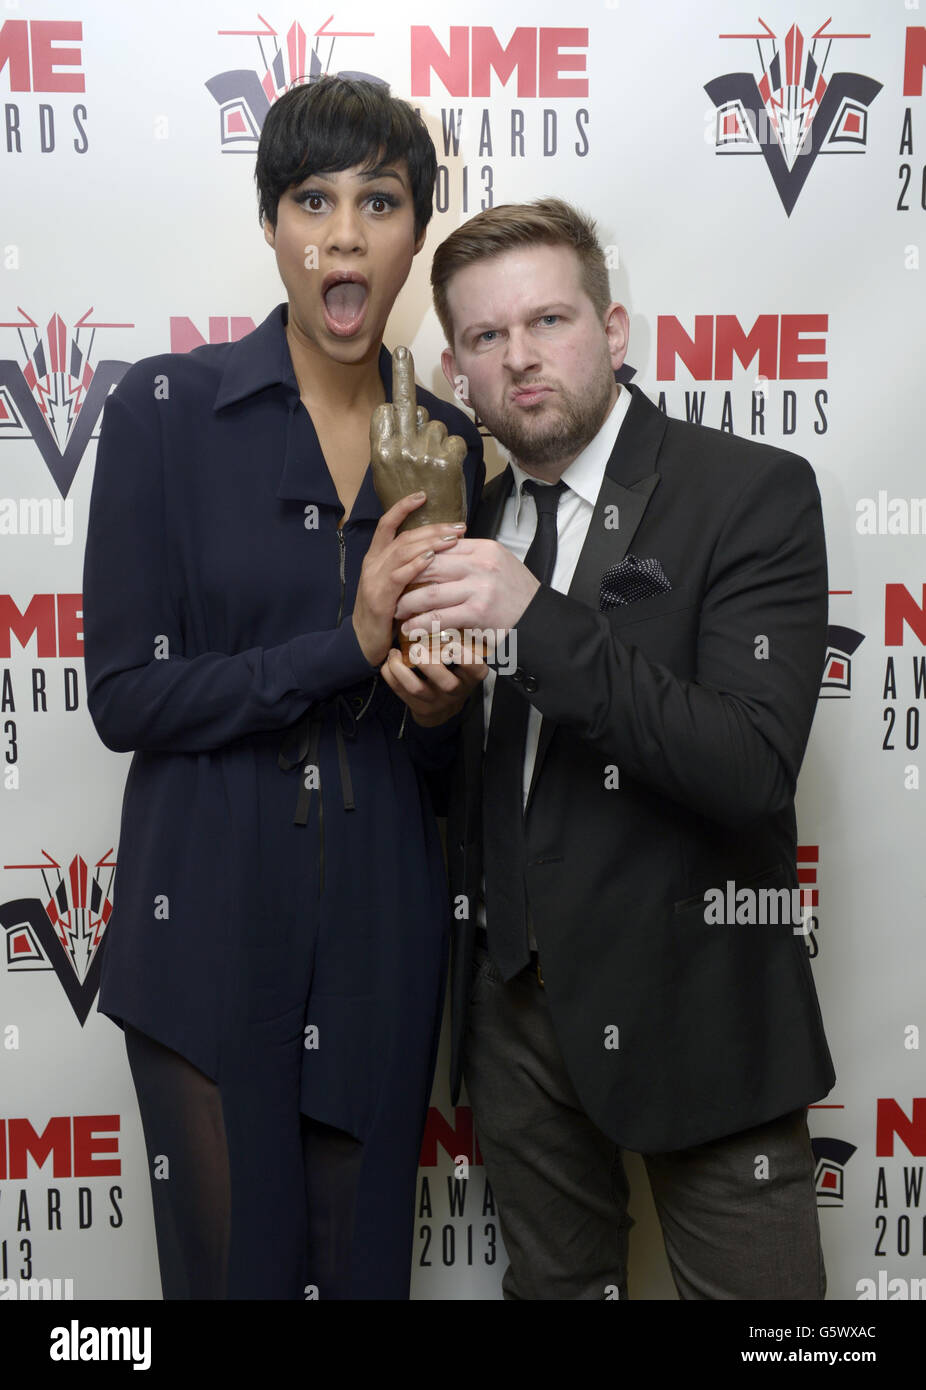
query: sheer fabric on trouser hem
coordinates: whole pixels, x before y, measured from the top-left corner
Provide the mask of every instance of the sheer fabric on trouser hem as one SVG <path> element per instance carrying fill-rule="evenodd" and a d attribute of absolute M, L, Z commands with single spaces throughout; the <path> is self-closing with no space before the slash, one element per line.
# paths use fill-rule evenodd
<path fill-rule="evenodd" d="M 182 1056 L 126 1024 L 126 1047 L 143 1126 L 149 1167 L 162 1290 L 165 1300 L 210 1300 L 227 1298 L 231 1200 L 230 1167 L 220 1088 Z M 356 1193 L 364 1145 L 348 1133 L 301 1114 L 300 1123 L 305 1189 L 292 1194 L 294 1222 L 307 1215 L 307 1244 L 304 1282 L 289 1297 L 351 1298 L 351 1257 Z"/>
<path fill-rule="evenodd" d="M 140 1110 L 147 1148 L 162 1289 L 165 1300 L 224 1299 L 226 1287 L 230 1220 L 230 1177 L 221 1099 L 218 1086 L 183 1057 L 126 1024 L 125 1031 L 126 1048 Z"/>

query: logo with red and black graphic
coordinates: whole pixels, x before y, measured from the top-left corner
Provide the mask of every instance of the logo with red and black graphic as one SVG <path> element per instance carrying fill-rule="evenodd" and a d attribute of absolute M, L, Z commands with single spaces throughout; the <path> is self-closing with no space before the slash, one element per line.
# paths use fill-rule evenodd
<path fill-rule="evenodd" d="M 270 107 L 292 86 L 312 83 L 327 74 L 387 85 L 384 79 L 366 72 L 332 68 L 335 43 L 340 38 L 375 38 L 375 31 L 336 31 L 329 28 L 334 19 L 333 13 L 313 35 L 314 46 L 309 46 L 305 29 L 297 22 L 292 22 L 284 38 L 261 16 L 257 16 L 261 27 L 247 30 L 219 30 L 220 36 L 256 39 L 260 55 L 258 67 L 233 69 L 207 79 L 205 85 L 219 106 L 221 153 L 256 153 L 263 124 Z"/>
<path fill-rule="evenodd" d="M 845 1141 L 829 1137 L 818 1137 L 811 1140 L 815 1163 L 815 1185 L 818 1207 L 842 1207 L 844 1203 L 844 1173 L 846 1164 L 856 1151 L 856 1146 Z"/>
<path fill-rule="evenodd" d="M 11 973 L 54 970 L 82 1027 L 98 992 L 106 928 L 112 912 L 112 890 L 116 865 L 111 849 L 91 866 L 78 854 L 65 867 L 43 850 L 44 861 L 36 864 L 5 864 L 7 870 L 28 870 L 40 872 L 44 887 L 43 897 L 20 898 L 0 904 L 0 926 L 4 932 L 6 965 Z"/>
<path fill-rule="evenodd" d="M 131 363 L 113 359 L 96 361 L 96 334 L 99 329 L 134 327 L 129 323 L 91 322 L 92 307 L 70 329 L 59 313 L 52 313 L 44 330 L 20 307 L 21 320 L 0 324 L 0 329 L 16 328 L 20 344 L 20 361 L 0 359 L 0 440 L 33 439 L 62 497 L 67 496 L 89 440 L 93 437 L 107 397 Z"/>
<path fill-rule="evenodd" d="M 714 124 L 715 153 L 763 155 L 786 213 L 789 217 L 819 154 L 864 154 L 868 137 L 868 109 L 883 85 L 875 79 L 853 71 L 833 71 L 830 55 L 834 41 L 869 39 L 869 33 L 831 33 L 829 18 L 807 39 L 795 22 L 782 39 L 760 17 L 761 33 L 719 34 L 720 39 L 748 40 L 757 45 L 761 72 L 727 72 L 704 85 L 716 109 Z"/>
<path fill-rule="evenodd" d="M 864 640 L 864 634 L 846 626 L 830 624 L 827 629 L 827 648 L 819 698 L 848 698 L 851 693 L 851 678 L 852 658 L 855 652 Z"/>

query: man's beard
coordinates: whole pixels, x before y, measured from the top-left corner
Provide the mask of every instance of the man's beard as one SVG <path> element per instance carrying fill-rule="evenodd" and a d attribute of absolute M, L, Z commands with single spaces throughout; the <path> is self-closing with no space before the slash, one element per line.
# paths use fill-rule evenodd
<path fill-rule="evenodd" d="M 471 395 L 473 406 L 480 421 L 486 425 L 502 446 L 509 450 L 517 462 L 529 466 L 540 466 L 558 462 L 563 459 L 573 460 L 597 434 L 608 412 L 614 388 L 614 375 L 609 355 L 605 354 L 599 371 L 590 381 L 580 398 L 558 386 L 555 396 L 544 398 L 556 407 L 546 420 L 542 419 L 543 403 L 528 409 L 505 402 L 497 413 L 492 409 L 487 410 Z M 530 380 L 520 384 L 523 389 L 529 387 Z"/>

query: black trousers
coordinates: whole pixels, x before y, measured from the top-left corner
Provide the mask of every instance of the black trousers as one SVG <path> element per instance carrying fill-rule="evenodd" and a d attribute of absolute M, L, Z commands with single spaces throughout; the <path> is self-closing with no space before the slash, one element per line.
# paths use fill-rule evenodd
<path fill-rule="evenodd" d="M 351 1135 L 303 1115 L 299 1116 L 305 1189 L 298 1196 L 292 1222 L 305 1222 L 304 1267 L 297 1282 L 295 1270 L 284 1288 L 275 1285 L 272 1271 L 239 1270 L 229 1279 L 233 1211 L 246 1212 L 248 1223 L 261 1220 L 261 1191 L 232 1193 L 232 1176 L 238 1167 L 229 1151 L 221 1089 L 182 1056 L 126 1024 L 126 1047 L 142 1120 L 149 1165 L 162 1290 L 166 1300 L 245 1298 L 351 1298 L 351 1251 L 357 1190 L 364 1145 Z M 275 1135 L 255 1132 L 251 1142 L 272 1148 Z M 292 1127 L 294 1116 L 280 1116 L 281 1125 Z M 241 1134 L 240 1124 L 229 1127 L 232 1133 Z"/>
<path fill-rule="evenodd" d="M 503 1279 L 503 1297 L 524 1300 L 628 1299 L 629 1187 L 619 1147 L 588 1118 L 570 1079 L 557 1041 L 545 990 L 529 967 L 505 984 L 487 951 L 476 947 L 465 1047 L 464 1073 L 479 1142 L 498 1206 L 500 1227 L 510 1263 Z M 681 1300 L 823 1300 L 826 1284 L 814 1185 L 814 1159 L 803 1108 L 737 1134 L 671 1153 L 643 1154 L 673 1278 Z"/>

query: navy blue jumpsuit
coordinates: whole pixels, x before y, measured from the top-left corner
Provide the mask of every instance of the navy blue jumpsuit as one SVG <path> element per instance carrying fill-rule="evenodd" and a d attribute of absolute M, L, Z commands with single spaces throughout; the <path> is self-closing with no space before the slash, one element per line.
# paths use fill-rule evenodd
<path fill-rule="evenodd" d="M 221 1088 L 231 1179 L 230 1297 L 301 1298 L 304 1255 L 296 1212 L 305 1195 L 298 1132 L 300 1112 L 364 1141 L 352 1246 L 352 1297 L 403 1298 L 408 1290 L 416 1168 L 434 1063 L 444 986 L 449 919 L 443 864 L 424 772 L 445 763 L 454 727 L 421 730 L 365 659 L 350 621 L 363 558 L 382 510 L 368 470 L 350 516 L 339 532 L 341 505 L 298 388 L 285 335 L 285 303 L 241 341 L 144 359 L 130 368 L 107 403 L 96 459 L 84 577 L 85 653 L 90 714 L 105 744 L 134 753 L 125 788 L 114 904 L 105 946 L 99 1009 L 181 1054 Z M 469 445 L 464 467 L 470 517 L 484 478 L 480 435 L 464 414 L 419 388 L 418 402 Z M 383 348 L 379 365 L 387 400 L 391 400 L 391 357 Z"/>

